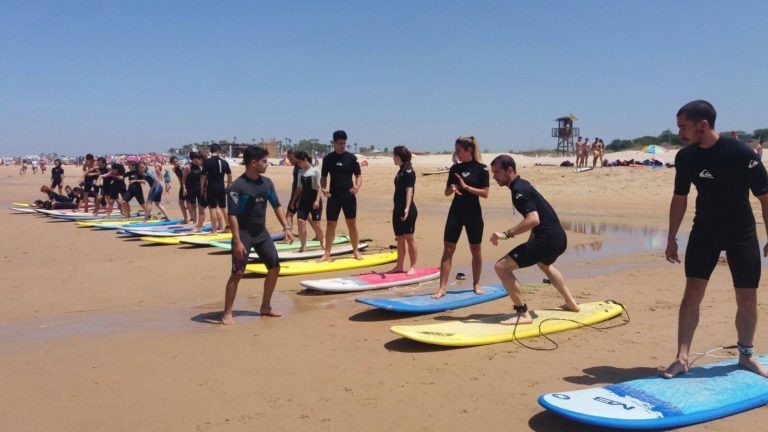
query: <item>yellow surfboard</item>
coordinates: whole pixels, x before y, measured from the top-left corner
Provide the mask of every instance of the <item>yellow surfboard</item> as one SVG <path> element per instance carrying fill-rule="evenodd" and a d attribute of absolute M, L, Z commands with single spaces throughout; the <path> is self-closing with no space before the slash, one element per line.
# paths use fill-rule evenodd
<path fill-rule="evenodd" d="M 531 311 L 534 315 L 534 323 L 516 326 L 498 324 L 503 320 L 509 318 L 511 314 L 492 315 L 478 319 L 460 320 L 422 325 L 410 325 L 394 326 L 389 329 L 395 333 L 409 339 L 429 344 L 448 346 L 477 346 L 512 341 L 518 339 L 537 337 L 543 334 L 556 333 L 602 322 L 620 315 L 623 309 L 621 305 L 610 301 L 580 304 L 581 311 L 577 313 L 556 309 L 543 309 Z"/>
<path fill-rule="evenodd" d="M 280 263 L 280 275 L 284 276 L 308 274 L 360 268 L 380 265 L 393 262 L 397 260 L 397 251 L 388 251 L 374 254 L 363 254 L 363 259 L 358 260 L 353 257 L 347 258 L 341 258 L 319 263 L 314 260 L 305 261 L 283 262 Z M 246 266 L 246 272 L 261 274 L 267 274 L 267 269 L 263 263 L 251 264 Z"/>
<path fill-rule="evenodd" d="M 10 203 L 15 207 L 31 207 L 31 205 L 27 203 Z"/>
<path fill-rule="evenodd" d="M 124 225 L 143 222 L 144 220 L 143 216 L 138 217 L 134 217 L 126 219 L 115 220 L 109 219 L 88 220 L 80 221 L 75 221 L 76 225 L 83 227 L 92 227 L 102 225 Z"/>
<path fill-rule="evenodd" d="M 181 240 L 190 241 L 198 241 L 202 240 L 215 241 L 231 240 L 231 233 L 222 233 L 213 235 L 209 234 L 201 234 L 180 236 L 166 237 L 150 236 L 140 237 L 141 240 L 153 243 L 168 245 L 177 245 L 181 244 Z"/>

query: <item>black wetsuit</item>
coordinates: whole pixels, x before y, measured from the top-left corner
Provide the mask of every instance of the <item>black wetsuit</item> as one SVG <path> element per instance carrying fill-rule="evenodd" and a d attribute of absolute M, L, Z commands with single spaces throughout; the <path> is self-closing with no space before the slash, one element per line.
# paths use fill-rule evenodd
<path fill-rule="evenodd" d="M 134 198 L 135 198 L 138 203 L 143 206 L 145 203 L 144 195 L 141 183 L 129 183 L 124 199 L 127 202 Z M 145 180 L 145 177 L 139 170 L 127 172 L 125 176 L 129 182 L 135 180 Z"/>
<path fill-rule="evenodd" d="M 361 175 L 361 171 L 360 166 L 355 155 L 346 151 L 341 154 L 334 151 L 328 154 L 323 158 L 321 174 L 323 178 L 330 174 L 330 185 L 329 189 L 330 195 L 328 199 L 326 213 L 327 221 L 337 221 L 340 213 L 342 210 L 346 219 L 356 219 L 356 195 L 349 191 L 354 187 L 353 176 L 357 176 Z"/>
<path fill-rule="evenodd" d="M 685 262 L 686 276 L 708 280 L 717 263 L 721 251 L 725 249 L 735 288 L 757 288 L 761 271 L 761 257 L 754 216 L 749 200 L 750 189 L 756 197 L 768 193 L 768 175 L 760 159 L 749 147 L 731 138 L 720 138 L 711 148 L 703 149 L 696 145 L 688 145 L 678 152 L 675 159 L 675 195 L 688 195 L 692 182 L 697 188 L 696 210 L 692 229 L 686 251 Z"/>
<path fill-rule="evenodd" d="M 393 229 L 395 236 L 399 236 L 409 234 L 415 233 L 415 225 L 418 214 L 414 201 L 415 197 L 415 187 L 416 175 L 412 167 L 407 169 L 402 165 L 394 178 L 394 188 L 392 222 Z M 414 195 L 409 206 L 408 217 L 403 221 L 401 219 L 404 214 L 407 197 L 407 188 L 414 188 Z"/>
<path fill-rule="evenodd" d="M 231 170 L 228 163 L 218 156 L 212 156 L 203 162 L 202 172 L 206 177 L 206 182 L 205 199 L 206 203 L 209 208 L 225 208 L 227 203 L 224 179 L 226 174 L 231 174 Z"/>
<path fill-rule="evenodd" d="M 538 213 L 539 224 L 531 230 L 533 234 L 529 240 L 510 251 L 508 255 L 522 268 L 539 263 L 550 265 L 567 249 L 567 237 L 557 215 L 552 207 L 532 185 L 518 176 L 508 186 L 511 190 L 513 206 L 524 216 L 534 211 Z"/>
<path fill-rule="evenodd" d="M 186 190 L 186 201 L 191 204 L 198 204 L 205 207 L 205 203 L 202 196 L 201 185 L 201 178 L 202 168 L 193 162 L 189 167 L 189 171 L 187 174 L 185 186 Z"/>
<path fill-rule="evenodd" d="M 297 213 L 297 208 L 292 206 L 292 199 L 299 183 L 299 173 L 300 169 L 298 165 L 294 164 L 292 172 L 292 182 L 290 195 L 289 204 L 287 210 L 288 213 Z"/>
<path fill-rule="evenodd" d="M 98 187 L 94 184 L 99 175 L 97 171 L 89 174 L 90 169 L 86 167 L 85 172 L 84 180 L 83 184 L 84 192 L 93 195 L 98 194 Z M 97 164 L 92 168 L 98 168 Z"/>
<path fill-rule="evenodd" d="M 272 181 L 268 177 L 260 176 L 256 181 L 243 174 L 231 184 L 227 194 L 227 207 L 229 216 L 237 216 L 239 237 L 245 248 L 245 256 L 243 260 L 237 259 L 232 253 L 232 273 L 242 273 L 245 268 L 250 250 L 253 248 L 267 268 L 271 269 L 279 267 L 279 262 L 277 252 L 270 235 L 265 226 L 267 202 L 274 208 L 280 207 L 280 203 Z M 234 251 L 234 237 L 232 247 Z"/>
<path fill-rule="evenodd" d="M 117 164 L 117 174 L 122 178 L 112 177 L 107 177 L 111 179 L 111 184 L 109 193 L 109 197 L 114 200 L 120 197 L 124 198 L 127 192 L 125 182 L 125 178 L 126 172 L 125 167 L 121 164 Z"/>
<path fill-rule="evenodd" d="M 111 177 L 102 178 L 102 184 L 99 190 L 99 192 L 102 197 L 106 197 L 110 195 L 111 191 L 112 181 Z M 98 170 L 100 176 L 109 173 L 110 169 L 106 167 L 99 167 Z"/>
<path fill-rule="evenodd" d="M 450 243 L 457 243 L 463 228 L 466 228 L 469 244 L 480 244 L 482 240 L 484 225 L 479 197 L 464 190 L 459 189 L 459 193 L 454 194 L 453 199 L 446 222 L 444 233 L 444 241 Z M 450 169 L 447 181 L 447 187 L 460 184 L 455 174 L 459 174 L 469 187 L 482 189 L 489 187 L 489 173 L 486 165 L 474 160 L 455 164 Z"/>
<path fill-rule="evenodd" d="M 314 203 L 320 190 L 314 188 L 313 186 L 320 186 L 312 183 L 314 176 L 320 174 L 317 168 L 312 167 L 305 171 L 298 177 L 302 189 L 302 193 L 298 201 L 295 211 L 298 219 L 305 220 L 311 217 L 313 221 L 320 221 L 322 213 L 322 199 L 320 200 L 318 209 L 314 209 Z"/>
<path fill-rule="evenodd" d="M 175 174 L 180 185 L 182 184 L 183 174 L 181 167 L 177 166 L 174 166 L 173 169 L 174 174 Z M 181 201 L 185 200 L 184 188 L 180 187 L 179 186 L 178 200 Z"/>
<path fill-rule="evenodd" d="M 62 185 L 62 178 L 64 173 L 64 169 L 63 168 L 59 166 L 59 167 L 54 166 L 51 170 L 51 180 L 52 178 L 51 188 L 54 188 Z"/>

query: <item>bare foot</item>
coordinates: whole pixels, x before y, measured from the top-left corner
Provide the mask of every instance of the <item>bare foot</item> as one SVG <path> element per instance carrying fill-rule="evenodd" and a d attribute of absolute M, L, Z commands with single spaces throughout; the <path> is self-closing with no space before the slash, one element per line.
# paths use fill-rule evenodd
<path fill-rule="evenodd" d="M 400 273 L 404 272 L 404 269 L 401 267 L 396 267 L 392 269 L 384 273 L 392 274 L 395 273 Z"/>
<path fill-rule="evenodd" d="M 316 262 L 320 263 L 323 262 L 330 261 L 331 259 L 330 255 L 326 254 L 323 255 L 323 256 L 319 258 Z"/>
<path fill-rule="evenodd" d="M 576 304 L 569 304 L 567 303 L 562 305 L 558 308 L 568 311 L 575 312 L 580 312 L 580 307 Z"/>
<path fill-rule="evenodd" d="M 357 250 L 354 254 L 355 259 L 360 260 L 364 259 L 363 258 L 362 254 L 358 251 Z"/>
<path fill-rule="evenodd" d="M 299 248 L 298 251 L 300 253 L 305 252 L 308 250 L 305 248 Z"/>
<path fill-rule="evenodd" d="M 768 378 L 768 370 L 759 362 L 754 358 L 750 356 L 746 357 L 740 355 L 739 360 L 739 365 L 743 368 L 747 370 L 751 371 L 757 374 Z"/>
<path fill-rule="evenodd" d="M 416 269 L 413 267 L 412 267 L 405 273 L 408 275 L 414 275 L 416 273 Z"/>
<path fill-rule="evenodd" d="M 476 295 L 480 295 L 484 293 L 484 292 L 481 286 L 477 285 L 474 286 L 474 291 Z"/>
<path fill-rule="evenodd" d="M 509 318 L 500 322 L 500 324 L 507 325 L 522 325 L 531 324 L 533 321 L 533 319 L 528 312 L 521 314 L 515 313 Z"/>
<path fill-rule="evenodd" d="M 221 324 L 224 325 L 233 325 L 234 323 L 233 317 L 232 314 L 223 314 L 221 320 Z"/>
<path fill-rule="evenodd" d="M 682 360 L 675 360 L 667 369 L 659 374 L 662 377 L 668 379 L 672 378 L 680 374 L 687 373 L 688 371 L 688 366 L 687 362 L 683 362 Z"/>
<path fill-rule="evenodd" d="M 260 315 L 262 316 L 275 317 L 281 317 L 282 313 L 272 310 L 274 309 L 268 308 L 262 308 L 260 311 Z"/>
<path fill-rule="evenodd" d="M 439 299 L 445 296 L 446 294 L 446 290 L 442 288 L 441 288 L 431 296 L 434 299 Z"/>

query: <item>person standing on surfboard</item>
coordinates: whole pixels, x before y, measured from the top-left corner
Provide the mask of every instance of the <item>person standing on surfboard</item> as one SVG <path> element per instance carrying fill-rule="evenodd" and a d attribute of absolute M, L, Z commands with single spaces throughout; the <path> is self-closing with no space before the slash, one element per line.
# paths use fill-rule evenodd
<path fill-rule="evenodd" d="M 399 168 L 394 181 L 395 188 L 393 202 L 392 224 L 397 244 L 398 257 L 396 265 L 389 273 L 400 273 L 405 271 L 404 263 L 406 254 L 410 256 L 410 266 L 406 273 L 410 276 L 416 272 L 417 252 L 414 235 L 416 221 L 418 214 L 417 209 L 413 201 L 415 188 L 416 175 L 411 164 L 412 154 L 405 146 L 396 146 L 393 150 L 393 161 Z"/>
<path fill-rule="evenodd" d="M 219 156 L 220 148 L 219 144 L 212 144 L 210 150 L 212 155 L 203 162 L 202 170 L 200 178 L 201 188 L 203 200 L 210 210 L 211 226 L 211 234 L 222 233 L 226 231 L 226 219 L 224 215 L 224 209 L 226 206 L 226 196 L 224 180 L 225 174 L 227 179 L 226 187 L 230 186 L 232 182 L 231 170 L 227 161 L 223 159 Z M 202 227 L 202 223 L 199 219 L 196 226 L 199 231 Z"/>
<path fill-rule="evenodd" d="M 319 191 L 321 172 L 311 164 L 312 158 L 309 154 L 303 151 L 298 151 L 292 158 L 294 165 L 300 169 L 297 173 L 298 182 L 292 194 L 292 202 L 289 206 L 289 212 L 293 211 L 296 215 L 299 228 L 300 244 L 299 252 L 306 252 L 307 232 L 306 224 L 309 223 L 315 234 L 315 239 L 319 240 L 321 249 L 325 249 L 324 244 L 324 236 L 321 224 L 322 206 L 322 195 Z M 291 216 L 286 215 L 288 225 L 292 224 Z"/>
<path fill-rule="evenodd" d="M 749 197 L 750 189 L 760 202 L 764 224 L 768 230 L 768 173 L 759 158 L 750 148 L 734 139 L 720 136 L 715 129 L 716 110 L 708 101 L 696 100 L 685 105 L 676 113 L 680 139 L 689 144 L 678 152 L 675 158 L 675 176 L 674 193 L 670 205 L 668 239 L 665 255 L 668 262 L 679 264 L 677 234 L 687 208 L 687 198 L 691 184 L 695 184 L 697 192 L 695 216 L 686 251 L 685 262 L 686 285 L 679 311 L 678 334 L 678 352 L 675 360 L 661 375 L 667 379 L 688 371 L 690 346 L 699 320 L 699 310 L 710 276 L 718 261 L 721 251 L 725 250 L 733 281 L 737 306 L 736 323 L 740 366 L 768 378 L 768 371 L 752 357 L 754 336 L 757 322 L 757 289 L 761 274 L 760 247 Z M 768 243 L 763 249 L 763 255 L 768 257 Z"/>
<path fill-rule="evenodd" d="M 331 250 L 335 236 L 336 228 L 340 212 L 343 211 L 353 249 L 353 253 L 356 259 L 363 259 L 358 249 L 359 237 L 356 221 L 357 203 L 356 196 L 362 185 L 362 178 L 360 165 L 355 155 L 346 151 L 347 133 L 342 130 L 338 130 L 333 133 L 333 141 L 334 151 L 326 155 L 323 159 L 321 170 L 321 192 L 327 198 L 326 217 L 326 230 L 325 253 L 317 262 L 327 261 L 331 259 Z M 327 188 L 327 178 L 330 173 L 330 188 Z M 355 180 L 353 185 L 352 176 Z"/>
<path fill-rule="evenodd" d="M 441 269 L 439 289 L 431 296 L 437 300 L 446 294 L 446 288 L 452 265 L 452 260 L 462 229 L 466 230 L 472 256 L 473 287 L 476 294 L 482 294 L 484 290 L 480 286 L 480 278 L 482 266 L 482 260 L 481 247 L 484 224 L 479 197 L 487 198 L 489 193 L 489 178 L 488 167 L 481 163 L 481 159 L 479 146 L 474 136 L 460 136 L 455 143 L 455 152 L 460 162 L 454 165 L 450 169 L 445 190 L 445 196 L 454 195 L 447 218 L 444 231 L 444 247 L 441 259 Z"/>
<path fill-rule="evenodd" d="M 260 312 L 262 316 L 278 317 L 282 314 L 271 308 L 271 298 L 275 288 L 280 269 L 277 250 L 265 225 L 267 202 L 271 205 L 277 218 L 283 227 L 286 238 L 293 239 L 292 228 L 288 223 L 272 181 L 263 175 L 269 165 L 267 149 L 250 145 L 243 154 L 245 173 L 235 180 L 227 190 L 227 204 L 229 224 L 232 234 L 232 261 L 231 274 L 226 284 L 225 305 L 221 322 L 225 325 L 234 324 L 232 312 L 239 283 L 243 276 L 251 249 L 254 249 L 268 269 L 264 284 L 264 288 Z"/>
<path fill-rule="evenodd" d="M 495 270 L 512 300 L 515 314 L 500 323 L 510 325 L 529 324 L 533 321 L 526 303 L 523 302 L 521 286 L 514 274 L 514 270 L 536 265 L 543 271 L 552 284 L 564 298 L 565 304 L 560 308 L 577 313 L 580 309 L 567 287 L 561 273 L 552 265 L 561 254 L 565 252 L 567 245 L 567 236 L 553 208 L 531 184 L 516 173 L 516 164 L 513 158 L 507 155 L 499 155 L 490 163 L 494 179 L 500 186 L 507 187 L 511 190 L 513 206 L 523 215 L 523 220 L 513 227 L 503 232 L 494 232 L 489 239 L 495 247 L 500 239 L 509 239 L 531 230 L 528 240 L 516 247 L 495 263 Z"/>

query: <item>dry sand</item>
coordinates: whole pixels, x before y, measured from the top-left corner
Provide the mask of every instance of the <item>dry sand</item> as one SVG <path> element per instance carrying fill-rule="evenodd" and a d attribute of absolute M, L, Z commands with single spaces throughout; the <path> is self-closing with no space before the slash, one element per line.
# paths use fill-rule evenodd
<path fill-rule="evenodd" d="M 540 393 L 612 383 L 648 375 L 671 361 L 675 353 L 676 317 L 684 280 L 682 265 L 668 265 L 662 257 L 674 169 L 608 168 L 575 174 L 572 169 L 533 165 L 559 163 L 560 159 L 519 157 L 519 174 L 532 182 L 555 207 L 569 232 L 569 249 L 558 264 L 579 301 L 614 299 L 627 304 L 632 323 L 602 331 L 584 329 L 553 335 L 560 348 L 552 351 L 536 351 L 511 343 L 461 349 L 443 349 L 403 340 L 387 330 L 392 324 L 429 323 L 438 318 L 509 312 L 512 303 L 506 299 L 441 314 L 406 316 L 379 313 L 353 301 L 357 294 L 313 295 L 300 290 L 300 277 L 280 277 L 272 306 L 286 313 L 278 319 L 257 316 L 263 279 L 244 278 L 235 307 L 237 326 L 226 328 L 209 322 L 221 310 L 230 257 L 205 248 L 154 246 L 36 216 L 11 214 L 3 203 L 0 215 L 2 246 L 0 322 L 0 431 L 83 430 L 139 431 L 332 430 L 593 430 L 548 414 L 535 402 Z M 359 231 L 379 249 L 394 243 L 390 222 L 392 182 L 396 170 L 389 157 L 370 158 L 359 200 Z M 418 176 L 415 201 L 419 209 L 417 232 L 420 266 L 437 266 L 441 250 L 443 224 L 450 200 L 443 196 L 445 175 Z M 735 343 L 733 291 L 726 266 L 718 266 L 711 282 L 693 349 L 697 352 Z M 1 203 L 35 200 L 44 176 L 20 176 L 14 167 L 0 167 Z M 493 230 L 506 229 L 521 219 L 513 213 L 508 190 L 492 184 L 490 198 L 483 201 L 487 238 Z M 767 408 L 763 408 L 691 428 L 712 431 L 762 431 Z M 515 238 L 496 248 L 484 242 L 482 283 L 498 283 L 491 264 L 520 241 Z M 545 287 L 525 296 L 531 307 L 555 307 L 561 303 L 553 287 Z M 290 183 L 290 167 L 271 167 L 268 172 L 285 201 Z M 450 155 L 416 157 L 415 170 L 426 171 L 449 164 Z M 461 237 L 452 271 L 470 273 L 466 236 Z M 369 293 L 376 296 L 431 292 L 436 282 L 420 287 Z M 768 348 L 768 330 L 761 325 L 754 345 L 763 353 Z M 175 178 L 172 192 L 163 196 L 173 214 L 177 215 Z M 529 269 L 520 273 L 525 282 L 541 282 L 541 274 Z M 760 302 L 760 322 L 768 322 L 768 306 Z M 690 229 L 694 195 L 681 234 Z M 644 158 L 640 153 L 627 152 L 610 158 Z M 529 345 L 550 347 L 544 340 L 530 340 Z M 332 277 L 351 273 L 339 272 L 310 277 Z M 275 218 L 269 213 L 269 227 L 277 228 Z M 761 221 L 756 199 L 752 206 Z M 468 280 L 453 287 L 469 287 Z"/>

